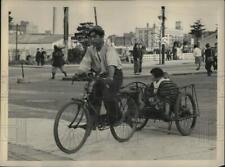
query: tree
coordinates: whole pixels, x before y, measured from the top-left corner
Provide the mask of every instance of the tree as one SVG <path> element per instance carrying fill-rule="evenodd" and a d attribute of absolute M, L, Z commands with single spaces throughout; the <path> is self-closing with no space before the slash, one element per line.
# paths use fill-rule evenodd
<path fill-rule="evenodd" d="M 202 23 L 201 25 L 201 20 L 196 20 L 198 21 L 195 21 L 193 25 L 189 26 L 191 27 L 191 31 L 190 34 L 191 34 L 195 37 L 196 41 L 197 44 L 199 41 L 199 37 L 200 39 L 203 33 L 203 31 L 205 31 L 204 27 L 203 29 L 204 25 Z"/>

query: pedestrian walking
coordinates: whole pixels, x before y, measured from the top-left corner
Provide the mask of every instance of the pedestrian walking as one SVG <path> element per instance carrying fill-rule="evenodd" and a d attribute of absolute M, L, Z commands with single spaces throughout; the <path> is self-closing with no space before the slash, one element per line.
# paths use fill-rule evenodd
<path fill-rule="evenodd" d="M 139 45 L 138 47 L 138 43 L 135 43 L 134 47 L 133 48 L 133 54 L 134 68 L 134 73 L 135 75 L 138 74 L 139 68 L 139 63 L 140 65 L 139 60 L 139 55 L 138 51 L 139 53 L 138 49 Z"/>
<path fill-rule="evenodd" d="M 178 43 L 174 42 L 172 50 L 173 56 L 173 60 L 177 60 L 177 44 Z"/>
<path fill-rule="evenodd" d="M 45 63 L 45 59 L 46 51 L 42 48 L 41 48 L 40 61 L 42 67 Z"/>
<path fill-rule="evenodd" d="M 202 52 L 200 48 L 199 49 L 199 45 L 195 44 L 197 45 L 194 45 L 193 55 L 195 59 L 195 63 L 197 67 L 196 70 L 199 70 L 201 66 L 202 56 Z"/>
<path fill-rule="evenodd" d="M 177 52 L 176 50 L 177 54 L 176 52 L 177 55 L 177 58 L 180 60 L 184 59 L 183 58 L 182 48 L 181 44 L 178 44 L 178 47 L 176 48 Z"/>
<path fill-rule="evenodd" d="M 140 69 L 138 70 L 139 74 L 142 72 L 142 61 L 145 48 L 142 44 L 137 45 L 139 46 L 138 49 L 139 65 L 138 67 Z"/>
<path fill-rule="evenodd" d="M 40 64 L 41 57 L 41 53 L 38 47 L 37 50 L 35 58 L 36 62 L 39 67 Z"/>
<path fill-rule="evenodd" d="M 63 56 L 64 56 L 62 51 L 61 48 L 60 48 L 55 45 L 54 46 L 54 50 L 52 54 L 52 78 L 50 79 L 55 79 L 55 77 L 57 69 L 61 69 L 60 70 L 65 76 L 66 78 L 67 76 L 67 74 L 65 70 L 64 71 L 64 66 L 65 62 Z"/>
<path fill-rule="evenodd" d="M 172 60 L 171 59 L 171 52 L 169 48 L 166 53 L 167 62 L 168 61 Z"/>
<path fill-rule="evenodd" d="M 207 71 L 207 75 L 210 76 L 211 76 L 212 72 L 211 68 L 213 64 L 214 60 L 212 48 L 211 48 L 209 43 L 206 44 L 205 54 L 204 52 L 205 58 L 205 68 Z"/>
<path fill-rule="evenodd" d="M 214 56 L 213 66 L 214 70 L 217 70 L 217 58 L 218 52 L 217 48 L 217 44 L 216 42 L 213 50 L 213 58 Z"/>

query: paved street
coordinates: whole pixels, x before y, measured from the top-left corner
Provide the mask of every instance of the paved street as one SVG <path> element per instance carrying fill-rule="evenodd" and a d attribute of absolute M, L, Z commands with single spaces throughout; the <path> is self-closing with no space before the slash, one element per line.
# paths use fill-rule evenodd
<path fill-rule="evenodd" d="M 171 77 L 180 87 L 189 84 L 194 83 L 196 87 L 201 115 L 191 136 L 185 137 L 181 136 L 173 124 L 172 134 L 168 135 L 166 130 L 167 124 L 163 122 L 157 122 L 149 121 L 147 126 L 141 131 L 136 133 L 131 140 L 125 143 L 118 143 L 112 136 L 109 130 L 103 131 L 94 131 L 79 152 L 71 155 L 67 155 L 61 152 L 56 146 L 53 139 L 53 122 L 56 113 L 59 108 L 72 97 L 81 97 L 84 82 L 77 82 L 72 85 L 70 81 L 61 81 L 63 75 L 58 72 L 55 80 L 50 80 L 50 66 L 46 66 L 42 68 L 35 68 L 25 67 L 25 83 L 19 84 L 16 83 L 17 79 L 21 77 L 20 67 L 10 67 L 9 71 L 9 160 L 103 160 L 127 160 L 131 159 L 144 160 L 160 160 L 179 159 L 183 160 L 202 159 L 215 159 L 216 154 L 216 74 L 214 73 L 211 77 L 207 77 L 204 68 L 197 72 L 195 71 L 195 67 L 192 60 L 185 61 L 181 60 L 178 62 L 170 61 L 162 68 L 169 73 Z M 132 65 L 124 65 L 124 84 L 134 81 L 142 81 L 146 83 L 150 83 L 149 70 L 154 66 L 161 66 L 163 65 L 156 65 L 156 62 L 151 64 L 144 62 L 143 74 L 134 77 Z M 66 69 L 71 76 L 76 70 L 77 66 L 68 65 Z M 115 147 L 117 150 L 115 153 Z"/>

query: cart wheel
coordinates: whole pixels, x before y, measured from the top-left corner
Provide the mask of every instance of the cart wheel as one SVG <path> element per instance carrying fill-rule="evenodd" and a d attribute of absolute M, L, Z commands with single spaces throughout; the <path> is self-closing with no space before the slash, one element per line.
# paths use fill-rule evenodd
<path fill-rule="evenodd" d="M 196 105 L 191 94 L 185 93 L 187 94 L 179 94 L 177 100 L 175 108 L 175 113 L 176 121 L 175 119 L 176 126 L 179 132 L 184 136 L 190 135 L 190 134 L 195 126 L 197 118 L 196 109 Z"/>
<path fill-rule="evenodd" d="M 148 118 L 141 118 L 139 117 L 138 119 L 136 131 L 137 129 L 138 131 L 143 129 L 146 125 L 148 121 Z"/>

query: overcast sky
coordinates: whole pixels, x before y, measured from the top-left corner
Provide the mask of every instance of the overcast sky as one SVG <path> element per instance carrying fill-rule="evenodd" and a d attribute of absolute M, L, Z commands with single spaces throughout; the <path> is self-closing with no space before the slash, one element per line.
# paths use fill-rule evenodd
<path fill-rule="evenodd" d="M 157 18 L 161 13 L 161 6 L 165 5 L 165 12 L 167 19 L 165 24 L 167 28 L 174 29 L 175 27 L 175 21 L 182 21 L 184 32 L 189 32 L 191 24 L 198 19 L 202 19 L 201 20 L 207 30 L 215 30 L 217 22 L 218 1 L 189 1 L 174 0 L 160 1 L 153 0 L 149 1 L 100 1 L 59 1 L 55 2 L 51 1 L 27 1 L 23 2 L 21 1 L 7 0 L 8 8 L 12 13 L 11 15 L 14 17 L 14 23 L 19 22 L 22 20 L 29 21 L 38 26 L 39 32 L 43 32 L 46 30 L 52 30 L 53 6 L 56 6 L 58 11 L 57 16 L 57 31 L 63 33 L 63 6 L 69 6 L 69 29 L 70 33 L 74 33 L 79 23 L 89 21 L 94 22 L 94 12 L 93 7 L 96 6 L 97 10 L 98 24 L 102 26 L 105 30 L 107 35 L 112 34 L 121 35 L 125 32 L 135 31 L 135 27 L 145 27 L 148 22 L 151 28 L 155 22 L 158 26 L 161 21 Z"/>

